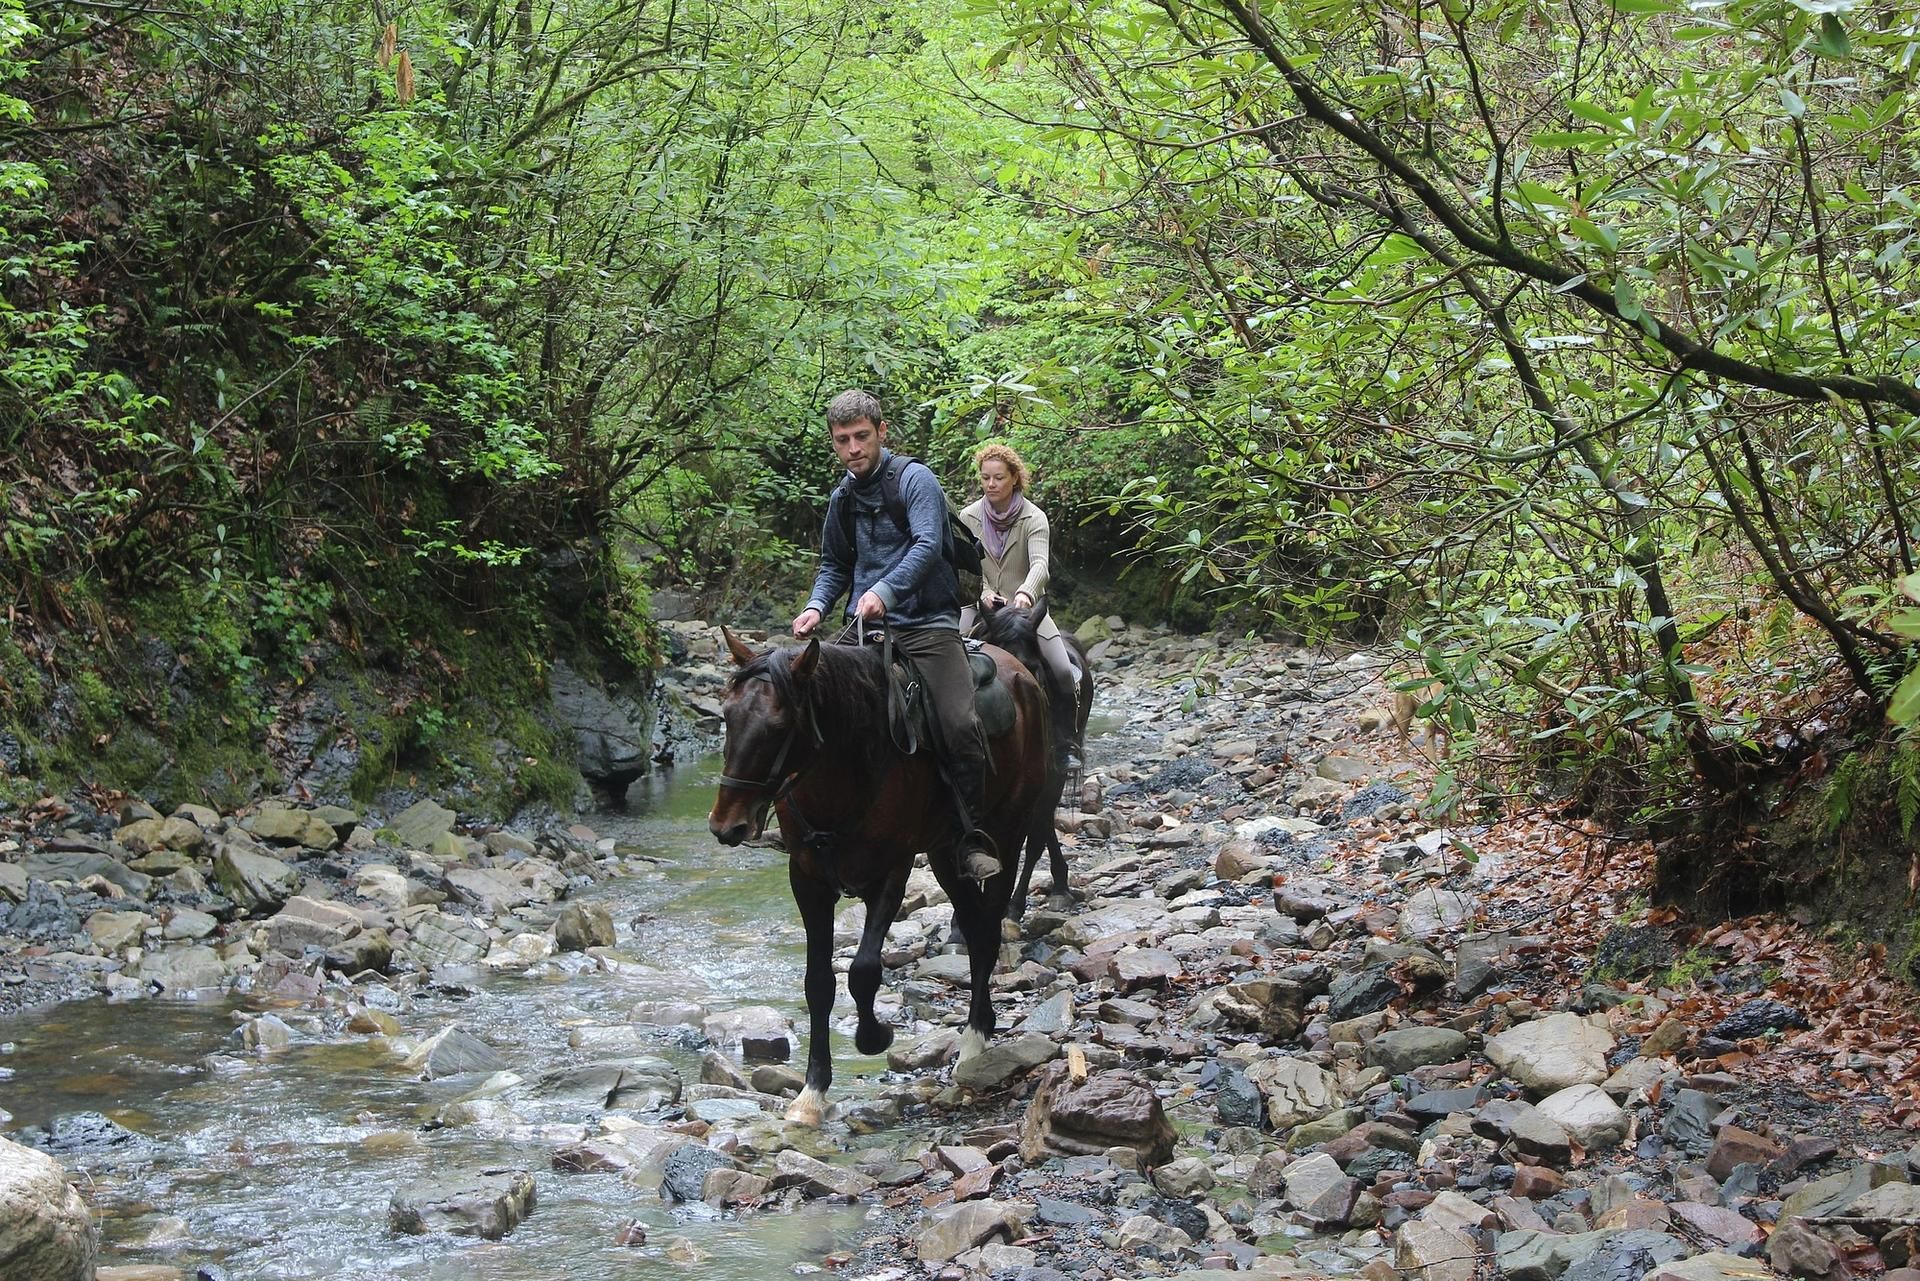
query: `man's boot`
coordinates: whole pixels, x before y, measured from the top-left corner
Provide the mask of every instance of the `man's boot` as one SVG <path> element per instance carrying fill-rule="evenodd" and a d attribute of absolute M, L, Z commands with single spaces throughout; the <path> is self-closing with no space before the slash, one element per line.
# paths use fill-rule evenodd
<path fill-rule="evenodd" d="M 984 813 L 984 784 L 985 762 L 984 757 L 969 757 L 953 761 L 951 768 L 963 835 L 958 848 L 957 859 L 961 875 L 982 885 L 1003 870 L 992 839 L 977 826 L 977 816 Z"/>

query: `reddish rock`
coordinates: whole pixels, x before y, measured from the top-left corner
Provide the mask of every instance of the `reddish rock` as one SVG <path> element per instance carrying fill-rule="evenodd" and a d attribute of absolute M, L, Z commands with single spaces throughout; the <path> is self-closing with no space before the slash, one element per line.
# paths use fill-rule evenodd
<path fill-rule="evenodd" d="M 1667 1207 L 1672 1219 L 1688 1225 L 1709 1242 L 1741 1252 L 1762 1240 L 1763 1234 L 1758 1226 L 1732 1209 L 1693 1202 L 1676 1202 Z"/>
<path fill-rule="evenodd" d="M 1707 1172 L 1717 1180 L 1724 1181 L 1738 1165 L 1749 1163 L 1764 1167 L 1784 1157 L 1786 1150 L 1782 1145 L 1769 1138 L 1733 1125 L 1726 1125 L 1719 1132 L 1707 1162 Z"/>
<path fill-rule="evenodd" d="M 1512 1191 L 1513 1196 L 1532 1201 L 1544 1200 L 1563 1190 L 1566 1185 L 1564 1177 L 1554 1170 L 1539 1166 L 1521 1165 L 1516 1168 Z"/>

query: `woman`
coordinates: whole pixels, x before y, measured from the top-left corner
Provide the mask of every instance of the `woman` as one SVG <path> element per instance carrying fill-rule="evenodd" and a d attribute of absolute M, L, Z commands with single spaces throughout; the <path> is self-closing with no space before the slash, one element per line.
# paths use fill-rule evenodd
<path fill-rule="evenodd" d="M 1049 581 L 1050 526 L 1044 511 L 1024 498 L 1030 472 L 1018 452 L 1005 443 L 989 442 L 979 447 L 974 456 L 983 497 L 964 508 L 960 516 L 983 543 L 982 592 L 978 609 L 994 610 L 1008 605 L 1030 610 L 1042 596 Z M 1049 614 L 1037 628 L 1050 696 L 1055 712 L 1056 739 L 1063 761 L 1073 750 L 1077 680 L 1061 632 Z M 979 610 L 970 606 L 962 610 L 961 630 L 964 635 L 972 631 Z"/>

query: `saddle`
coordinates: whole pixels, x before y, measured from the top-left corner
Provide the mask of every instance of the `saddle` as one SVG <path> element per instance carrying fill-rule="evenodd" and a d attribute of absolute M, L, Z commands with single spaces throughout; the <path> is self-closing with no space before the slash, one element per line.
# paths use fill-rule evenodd
<path fill-rule="evenodd" d="M 889 683 L 888 702 L 889 727 L 895 745 L 906 755 L 916 754 L 923 744 L 936 744 L 930 701 L 912 661 L 894 652 L 889 638 L 885 645 Z M 978 640 L 965 641 L 974 690 L 975 709 L 983 734 L 989 740 L 997 739 L 1012 730 L 1017 714 L 1012 692 L 999 680 L 997 665 Z"/>

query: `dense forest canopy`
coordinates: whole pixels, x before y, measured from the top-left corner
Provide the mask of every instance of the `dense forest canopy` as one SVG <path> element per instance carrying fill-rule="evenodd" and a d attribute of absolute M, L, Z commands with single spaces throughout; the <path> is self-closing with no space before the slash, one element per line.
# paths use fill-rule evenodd
<path fill-rule="evenodd" d="M 10 616 L 53 627 L 105 595 L 182 592 L 223 611 L 227 662 L 282 662 L 371 603 L 437 597 L 494 610 L 531 574 L 584 566 L 608 624 L 631 632 L 650 583 L 736 594 L 781 589 L 811 545 L 832 461 L 819 440 L 818 407 L 840 385 L 869 384 L 891 404 L 897 440 L 962 480 L 969 446 L 997 434 L 1030 451 L 1071 562 L 1132 551 L 1188 620 L 1384 636 L 1409 648 L 1405 682 L 1478 753 L 1439 799 L 1491 798 L 1546 769 L 1618 813 L 1792 772 L 1833 728 L 1869 742 L 1917 713 L 1916 459 L 1914 10 L 1845 0 L 1312 0 L 717 3 L 683 0 L 347 5 L 314 0 L 195 0 L 175 5 L 0 0 L 0 548 Z M 1903 821 L 1920 809 L 1918 754 L 1893 733 Z"/>

